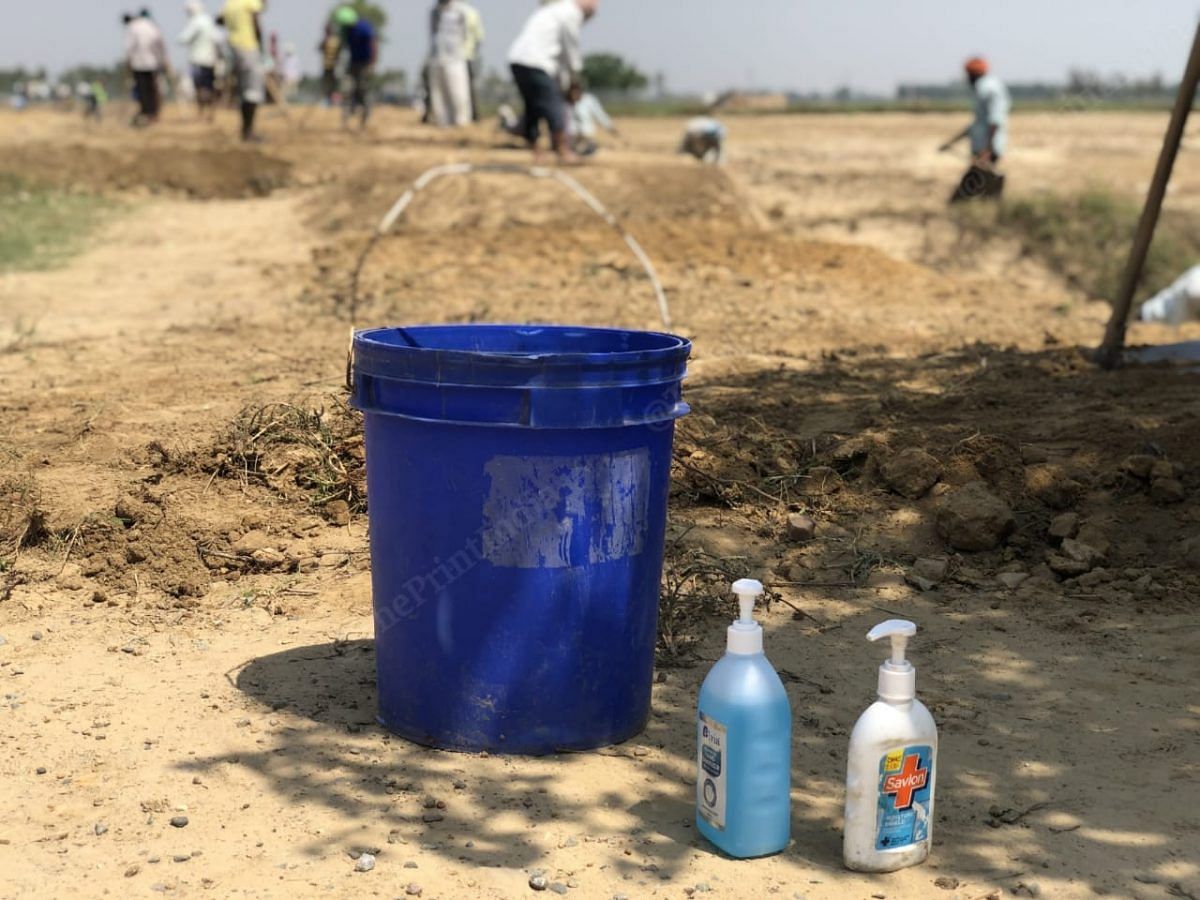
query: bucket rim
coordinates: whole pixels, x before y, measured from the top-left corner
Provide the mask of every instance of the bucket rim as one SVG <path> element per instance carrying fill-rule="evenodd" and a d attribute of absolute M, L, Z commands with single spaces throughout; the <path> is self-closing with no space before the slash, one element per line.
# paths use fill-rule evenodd
<path fill-rule="evenodd" d="M 693 346 L 689 339 L 667 332 L 607 327 L 528 323 L 432 323 L 419 325 L 383 326 L 354 330 L 353 349 L 384 353 L 397 353 L 431 357 L 438 355 L 457 360 L 476 360 L 516 366 L 533 365 L 544 366 L 633 363 L 659 358 L 688 358 Z M 627 335 L 661 339 L 662 345 L 630 350 L 592 351 L 517 351 L 473 350 L 456 347 L 431 347 L 380 340 L 381 335 L 409 332 L 428 332 L 434 330 L 444 331 L 519 332 L 544 332 L 564 334 Z"/>

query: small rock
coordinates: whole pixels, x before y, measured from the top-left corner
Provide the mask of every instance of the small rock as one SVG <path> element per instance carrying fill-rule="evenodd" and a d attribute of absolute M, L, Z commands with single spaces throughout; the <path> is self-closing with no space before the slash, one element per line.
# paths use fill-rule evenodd
<path fill-rule="evenodd" d="M 140 871 L 140 865 L 136 864 L 133 864 L 126 869 L 124 873 L 124 878 L 131 878 L 137 875 Z"/>
<path fill-rule="evenodd" d="M 444 815 L 436 811 L 431 811 L 423 814 L 422 819 L 424 822 L 430 824 L 442 821 L 444 820 Z"/>
<path fill-rule="evenodd" d="M 934 880 L 934 885 L 939 888 L 945 890 L 954 890 L 961 884 L 957 878 L 950 876 L 940 876 Z"/>
<path fill-rule="evenodd" d="M 417 869 L 418 865 L 415 861 L 407 861 L 403 864 L 403 868 L 410 869 Z"/>
<path fill-rule="evenodd" d="M 817 525 L 815 533 L 817 538 L 824 540 L 843 540 L 848 539 L 852 536 L 849 530 L 835 523 L 827 522 L 822 522 Z"/>
<path fill-rule="evenodd" d="M 548 887 L 550 891 L 560 895 L 564 895 L 568 893 L 568 887 L 565 883 L 556 881 L 549 884 Z"/>
<path fill-rule="evenodd" d="M 1058 542 L 1066 538 L 1075 537 L 1079 527 L 1079 517 L 1077 513 L 1067 512 L 1057 516 L 1052 520 L 1048 529 L 1048 536 Z"/>
<path fill-rule="evenodd" d="M 101 836 L 108 832 L 108 826 L 103 823 L 97 823 L 94 827 L 94 832 L 96 836 Z"/>
<path fill-rule="evenodd" d="M 1002 585 L 1011 590 L 1016 588 L 1030 577 L 1027 573 L 1019 572 L 1007 572 L 1000 573 L 995 577 Z"/>
<path fill-rule="evenodd" d="M 351 517 L 350 509 L 348 503 L 344 500 L 333 500 L 325 505 L 325 513 L 327 518 L 332 525 L 341 527 L 349 525 Z"/>
<path fill-rule="evenodd" d="M 1060 466 L 1045 464 L 1028 467 L 1025 471 L 1025 488 L 1028 493 L 1052 509 L 1063 510 L 1068 508 L 1078 501 L 1084 489 L 1082 484 L 1068 476 Z"/>
<path fill-rule="evenodd" d="M 795 543 L 804 543 L 812 540 L 816 534 L 816 521 L 805 514 L 794 513 L 787 517 L 786 537 L 788 541 Z"/>
<path fill-rule="evenodd" d="M 705 882 L 701 882 L 695 885 L 695 891 L 698 893 L 706 893 L 711 891 L 711 887 L 709 883 Z"/>
<path fill-rule="evenodd" d="M 548 879 L 542 874 L 534 874 L 529 879 L 528 884 L 531 889 L 535 891 L 545 891 L 549 885 Z"/>
<path fill-rule="evenodd" d="M 1104 559 L 1104 553 L 1098 549 L 1082 541 L 1074 539 L 1066 539 L 1062 542 L 1061 551 L 1067 558 L 1088 564 L 1089 570 Z"/>
<path fill-rule="evenodd" d="M 172 827 L 179 828 L 184 828 L 189 824 L 189 820 L 187 816 L 180 815 L 172 817 L 169 821 L 169 823 Z"/>
<path fill-rule="evenodd" d="M 1181 482 L 1174 478 L 1160 478 L 1153 481 L 1150 491 L 1151 499 L 1160 504 L 1172 504 L 1182 502 L 1186 497 L 1186 493 Z"/>
<path fill-rule="evenodd" d="M 45 775 L 48 770 L 44 767 L 38 767 L 35 769 L 35 773 L 40 776 L 41 775 Z"/>
<path fill-rule="evenodd" d="M 7 642 L 3 635 L 0 635 L 0 646 L 4 646 Z"/>
<path fill-rule="evenodd" d="M 376 860 L 374 855 L 367 853 L 362 853 L 359 857 L 355 864 L 354 871 L 362 873 L 369 872 L 375 868 Z"/>
<path fill-rule="evenodd" d="M 919 558 L 913 563 L 912 571 L 916 576 L 938 583 L 945 579 L 949 565 L 948 560 L 939 558 Z"/>
<path fill-rule="evenodd" d="M 914 573 L 910 572 L 905 577 L 907 582 L 914 587 L 923 592 L 928 592 L 933 590 L 938 586 L 937 582 L 922 577 Z"/>
<path fill-rule="evenodd" d="M 1158 884 L 1161 880 L 1156 876 L 1149 873 L 1135 873 L 1133 876 L 1134 880 L 1140 883 L 1147 884 Z"/>
<path fill-rule="evenodd" d="M 252 555 L 257 551 L 270 547 L 272 542 L 270 536 L 264 531 L 257 529 L 252 529 L 239 538 L 233 545 L 235 552 L 244 555 Z"/>
<path fill-rule="evenodd" d="M 1106 556 L 1110 549 L 1111 543 L 1106 534 L 1102 529 L 1093 523 L 1081 524 L 1074 539 L 1091 546 Z"/>
<path fill-rule="evenodd" d="M 406 895 L 417 897 L 421 896 L 422 892 L 422 887 L 418 884 L 414 883 L 410 883 L 406 886 L 405 891 Z"/>
<path fill-rule="evenodd" d="M 1154 460 L 1150 470 L 1149 477 L 1153 480 L 1176 477 L 1175 467 L 1169 461 L 1162 459 Z"/>
<path fill-rule="evenodd" d="M 1015 530 L 1016 522 L 1012 511 L 1005 502 L 991 493 L 983 482 L 975 481 L 969 483 L 947 495 L 937 512 L 936 523 L 939 534 L 953 548 L 966 551 L 981 551 L 995 549 Z"/>
<path fill-rule="evenodd" d="M 188 861 L 192 859 L 192 854 L 188 853 L 181 854 L 177 854 L 172 857 L 174 863 L 183 863 Z"/>
<path fill-rule="evenodd" d="M 919 448 L 908 448 L 896 454 L 882 464 L 880 473 L 887 486 L 900 495 L 915 500 L 923 496 L 941 479 L 944 470 L 940 462 L 928 452 Z"/>
<path fill-rule="evenodd" d="M 31 636 L 32 640 L 37 641 L 41 641 L 43 638 L 43 633 L 40 631 L 34 631 Z"/>
<path fill-rule="evenodd" d="M 275 567 L 283 564 L 286 558 L 284 554 L 278 550 L 269 547 L 256 550 L 251 554 L 251 558 L 258 564 L 265 567 Z"/>
<path fill-rule="evenodd" d="M 1157 461 L 1155 457 L 1143 454 L 1138 454 L 1127 457 L 1121 464 L 1120 469 L 1129 474 L 1142 479 L 1148 479 L 1155 462 Z"/>
<path fill-rule="evenodd" d="M 832 494 L 841 489 L 843 483 L 841 475 L 834 469 L 827 466 L 816 466 L 809 469 L 800 480 L 799 485 L 800 491 L 807 496 L 820 497 Z"/>

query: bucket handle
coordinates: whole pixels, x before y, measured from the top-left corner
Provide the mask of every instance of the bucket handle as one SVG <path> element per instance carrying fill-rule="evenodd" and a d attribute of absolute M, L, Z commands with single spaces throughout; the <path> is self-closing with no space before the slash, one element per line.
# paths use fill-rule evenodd
<path fill-rule="evenodd" d="M 671 324 L 669 307 L 665 291 L 650 259 L 636 240 L 598 199 L 575 179 L 560 170 L 539 166 L 527 167 L 510 164 L 488 163 L 484 164 L 456 163 L 434 167 L 425 172 L 401 195 L 382 220 L 357 261 L 352 277 L 350 304 L 350 316 L 352 323 L 357 317 L 360 277 L 367 259 L 380 239 L 388 233 L 418 194 L 434 181 L 446 176 L 471 174 L 477 172 L 524 175 L 539 179 L 552 179 L 564 185 L 618 233 L 645 271 L 653 288 L 663 326 L 670 329 Z"/>

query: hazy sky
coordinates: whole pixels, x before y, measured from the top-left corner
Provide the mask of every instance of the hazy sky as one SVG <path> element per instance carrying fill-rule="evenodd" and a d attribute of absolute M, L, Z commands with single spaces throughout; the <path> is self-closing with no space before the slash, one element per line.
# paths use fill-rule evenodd
<path fill-rule="evenodd" d="M 825 91 L 848 83 L 860 89 L 890 92 L 899 81 L 941 81 L 955 76 L 964 56 L 978 52 L 990 55 L 998 72 L 1011 80 L 1060 80 L 1071 65 L 1138 76 L 1161 72 L 1171 82 L 1181 74 L 1200 5 L 1194 0 L 999 0 L 971 4 L 952 0 L 602 0 L 600 14 L 585 30 L 586 48 L 624 53 L 649 73 L 663 71 L 672 90 L 700 90 L 753 86 Z M 77 62 L 108 62 L 120 54 L 119 12 L 146 0 L 124 3 L 107 0 L 14 0 L 6 3 L 0 35 L 0 66 L 45 64 L 55 69 Z M 382 0 L 391 17 L 381 65 L 412 71 L 424 53 L 428 0 Z M 315 48 L 323 15 L 331 4 L 317 0 L 272 0 L 264 24 L 301 48 L 308 69 L 317 68 Z M 503 67 L 505 52 L 534 0 L 476 0 L 489 33 L 484 53 L 488 66 Z M 183 0 L 148 0 L 151 8 L 172 39 L 184 22 Z M 208 0 L 214 9 L 224 0 Z"/>

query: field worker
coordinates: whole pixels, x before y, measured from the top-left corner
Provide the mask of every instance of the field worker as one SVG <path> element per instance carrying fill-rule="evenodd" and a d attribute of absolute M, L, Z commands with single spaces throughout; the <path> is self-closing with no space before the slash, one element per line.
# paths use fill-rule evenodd
<path fill-rule="evenodd" d="M 599 0 L 560 0 L 540 7 L 530 17 L 509 51 L 508 57 L 513 77 L 524 103 L 525 138 L 537 161 L 540 157 L 538 142 L 541 121 L 545 121 L 549 127 L 553 149 L 562 162 L 577 163 L 579 159 L 567 143 L 567 118 L 562 86 L 566 82 L 577 83 L 582 71 L 581 32 L 583 24 L 595 15 Z"/>
<path fill-rule="evenodd" d="M 170 69 L 162 33 L 152 19 L 148 9 L 144 9 L 135 17 L 129 17 L 125 33 L 126 62 L 133 79 L 139 105 L 139 110 L 132 122 L 135 126 L 143 126 L 155 123 L 158 119 L 161 106 L 159 76 Z"/>
<path fill-rule="evenodd" d="M 75 93 L 82 105 L 85 120 L 101 121 L 103 106 L 107 101 L 107 92 L 99 81 L 90 82 L 82 79 L 76 86 Z"/>
<path fill-rule="evenodd" d="M 322 89 L 325 106 L 333 106 L 338 90 L 337 66 L 341 51 L 341 40 L 337 29 L 332 19 L 326 23 L 323 37 L 318 47 L 322 61 Z"/>
<path fill-rule="evenodd" d="M 281 72 L 284 97 L 289 102 L 293 101 L 298 91 L 303 76 L 302 69 L 296 46 L 291 43 L 285 43 L 283 50 L 283 57 L 281 65 Z"/>
<path fill-rule="evenodd" d="M 347 124 L 356 111 L 360 114 L 360 127 L 365 129 L 370 113 L 370 77 L 378 55 L 378 43 L 374 25 L 364 16 L 359 16 L 352 8 L 343 6 L 335 14 L 340 28 L 342 44 L 346 49 L 349 62 L 347 71 L 351 81 L 351 87 L 343 107 L 343 125 Z M 352 14 L 355 21 L 349 21 Z"/>
<path fill-rule="evenodd" d="M 429 62 L 431 117 L 433 123 L 440 126 L 463 126 L 469 124 L 473 117 L 468 59 L 467 52 L 469 47 L 467 7 L 459 0 L 437 0 L 431 12 L 431 46 Z"/>
<path fill-rule="evenodd" d="M 216 69 L 219 51 L 217 25 L 199 0 L 189 0 L 185 8 L 189 17 L 188 22 L 178 39 L 180 43 L 188 48 L 188 62 L 198 110 L 200 117 L 211 119 L 215 111 L 216 85 Z"/>
<path fill-rule="evenodd" d="M 262 55 L 262 33 L 260 17 L 266 6 L 265 0 L 227 0 L 222 14 L 233 58 L 233 67 L 240 99 L 241 123 L 241 139 L 246 142 L 258 142 L 262 139 L 255 132 L 255 119 L 258 107 L 265 101 L 265 77 Z"/>
<path fill-rule="evenodd" d="M 1144 303 L 1140 309 L 1136 319 L 1145 322 L 1156 322 L 1177 326 L 1185 322 L 1200 320 L 1200 266 L 1195 266 L 1187 271 L 1171 285 Z"/>
<path fill-rule="evenodd" d="M 467 39 L 464 54 L 467 58 L 472 121 L 479 122 L 480 116 L 477 95 L 477 82 L 482 69 L 482 44 L 485 37 L 485 32 L 481 15 L 476 8 L 463 0 L 459 1 L 466 15 Z"/>
<path fill-rule="evenodd" d="M 717 120 L 709 117 L 695 117 L 688 122 L 680 147 L 679 152 L 686 153 L 703 162 L 714 165 L 718 165 L 723 162 L 726 130 L 723 124 Z"/>
<path fill-rule="evenodd" d="M 989 66 L 986 60 L 980 57 L 974 57 L 965 63 L 966 77 L 972 88 L 975 101 L 974 120 L 966 129 L 941 146 L 940 151 L 947 151 L 964 138 L 969 138 L 973 165 L 994 169 L 1007 151 L 1009 113 L 1011 108 L 1011 100 L 1007 87 L 994 75 L 989 73 Z"/>
<path fill-rule="evenodd" d="M 603 129 L 616 138 L 619 132 L 599 100 L 593 93 L 584 91 L 581 85 L 577 83 L 571 86 L 567 93 L 568 109 L 568 131 L 571 150 L 581 156 L 592 156 L 598 149 L 595 139 L 599 129 Z"/>

